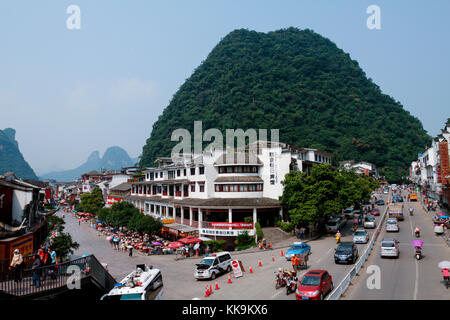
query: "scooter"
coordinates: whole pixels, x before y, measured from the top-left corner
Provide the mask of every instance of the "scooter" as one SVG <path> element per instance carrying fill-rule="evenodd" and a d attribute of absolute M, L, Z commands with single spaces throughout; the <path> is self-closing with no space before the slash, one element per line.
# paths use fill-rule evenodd
<path fill-rule="evenodd" d="M 288 283 L 290 284 L 286 285 L 286 295 L 288 295 L 295 292 L 297 288 L 297 278 L 293 278 L 288 281 Z"/>
<path fill-rule="evenodd" d="M 416 260 L 420 260 L 422 257 L 421 251 L 420 249 L 416 249 L 415 256 Z"/>
<path fill-rule="evenodd" d="M 420 231 L 416 231 L 415 234 L 416 238 L 419 238 L 420 236 Z"/>

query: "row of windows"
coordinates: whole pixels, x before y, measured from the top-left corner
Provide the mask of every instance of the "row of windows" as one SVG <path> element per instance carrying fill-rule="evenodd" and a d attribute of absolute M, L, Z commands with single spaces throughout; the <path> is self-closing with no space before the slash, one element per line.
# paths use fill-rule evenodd
<path fill-rule="evenodd" d="M 258 167 L 256 166 L 226 166 L 222 167 L 219 167 L 219 173 L 258 173 Z"/>
<path fill-rule="evenodd" d="M 215 191 L 218 192 L 248 192 L 263 191 L 263 184 L 216 184 L 215 187 Z"/>
<path fill-rule="evenodd" d="M 315 161 L 317 162 L 321 162 L 331 164 L 331 159 L 326 157 L 323 157 L 320 155 L 315 154 Z"/>
<path fill-rule="evenodd" d="M 184 169 L 180 169 L 167 171 L 167 173 L 168 179 L 172 179 L 176 177 L 185 176 L 187 176 L 187 170 L 185 167 Z M 149 180 L 153 180 L 159 178 L 164 178 L 164 173 L 165 172 L 162 171 L 158 172 L 151 172 L 146 174 L 146 179 Z M 204 166 L 198 167 L 198 174 L 203 176 L 204 172 L 204 167 L 202 167 Z M 192 167 L 194 168 L 190 168 L 190 174 L 191 176 L 196 175 L 196 167 Z"/>

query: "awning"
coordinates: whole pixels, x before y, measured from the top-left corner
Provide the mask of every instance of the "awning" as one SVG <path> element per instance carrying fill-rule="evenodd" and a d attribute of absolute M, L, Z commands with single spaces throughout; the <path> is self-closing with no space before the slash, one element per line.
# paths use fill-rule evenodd
<path fill-rule="evenodd" d="M 171 229 L 176 230 L 182 233 L 188 233 L 197 231 L 198 229 L 193 227 L 176 223 L 172 223 L 168 224 L 164 224 L 164 227 L 168 229 Z"/>

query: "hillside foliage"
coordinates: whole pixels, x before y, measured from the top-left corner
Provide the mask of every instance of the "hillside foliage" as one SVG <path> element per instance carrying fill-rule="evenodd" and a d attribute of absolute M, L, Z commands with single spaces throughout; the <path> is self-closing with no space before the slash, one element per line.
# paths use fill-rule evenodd
<path fill-rule="evenodd" d="M 210 128 L 216 128 L 224 132 L 228 128 L 280 129 L 280 141 L 301 147 L 318 148 L 333 154 L 334 164 L 342 160 L 366 161 L 376 164 L 380 171 L 392 182 L 398 181 L 406 174 L 410 163 L 430 140 L 420 121 L 403 108 L 399 102 L 381 92 L 380 88 L 367 77 L 356 61 L 329 40 L 312 31 L 291 28 L 267 33 L 244 30 L 235 30 L 222 39 L 208 56 L 179 89 L 153 126 L 150 137 L 143 148 L 140 165 L 145 166 L 154 166 L 154 160 L 161 156 L 169 156 L 176 142 L 171 142 L 171 133 L 178 128 L 188 129 L 193 137 L 194 121 L 203 121 L 203 132 Z"/>

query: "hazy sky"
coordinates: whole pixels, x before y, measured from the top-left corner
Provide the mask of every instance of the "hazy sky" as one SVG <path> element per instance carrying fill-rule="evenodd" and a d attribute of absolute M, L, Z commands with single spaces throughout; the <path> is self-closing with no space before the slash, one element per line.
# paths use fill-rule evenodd
<path fill-rule="evenodd" d="M 450 44 L 449 40 L 450 22 L 450 1 L 374 0 L 312 0 L 308 1 L 292 0 L 263 1 L 259 0 L 151 0 L 133 1 L 93 0 L 9 1 L 0 2 L 0 129 L 13 126 L 17 131 L 16 138 L 25 158 L 39 175 L 53 169 L 71 169 L 84 162 L 92 151 L 99 150 L 101 154 L 111 145 L 120 145 L 133 157 L 140 155 L 153 124 L 179 87 L 221 39 L 234 29 L 243 28 L 265 32 L 293 26 L 302 29 L 309 28 L 330 39 L 357 61 L 366 73 L 383 91 L 402 103 L 405 109 L 420 119 L 430 135 L 437 135 L 450 115 Z M 366 25 L 368 5 L 377 4 L 381 10 L 381 30 L 369 30 Z M 70 5 L 78 5 L 81 10 L 81 30 L 69 30 L 65 23 L 69 16 L 66 11 Z"/>

